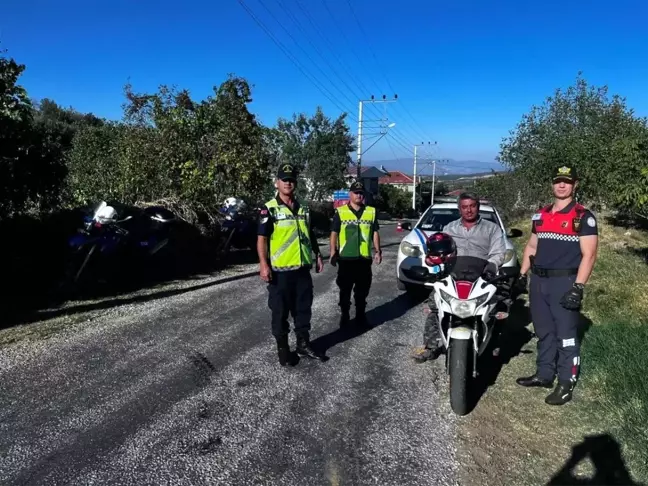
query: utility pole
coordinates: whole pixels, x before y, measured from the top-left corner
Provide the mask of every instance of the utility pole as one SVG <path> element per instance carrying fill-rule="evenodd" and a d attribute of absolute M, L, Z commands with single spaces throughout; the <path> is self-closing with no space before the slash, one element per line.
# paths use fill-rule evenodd
<path fill-rule="evenodd" d="M 417 160 L 417 152 L 418 146 L 423 146 L 424 142 L 419 143 L 421 144 L 414 145 L 414 155 L 413 178 L 413 186 L 412 205 L 412 209 L 415 210 L 416 208 L 416 182 Z M 429 141 L 428 144 L 430 143 Z"/>
<path fill-rule="evenodd" d="M 363 103 L 389 103 L 397 101 L 398 96 L 396 93 L 393 100 L 387 100 L 385 95 L 382 96 L 382 100 L 375 100 L 373 94 L 370 100 L 359 100 L 358 123 L 357 152 L 356 167 L 357 170 L 356 175 L 357 179 L 360 180 L 361 169 L 362 151 L 363 127 Z"/>
<path fill-rule="evenodd" d="M 434 160 L 432 161 L 433 165 L 432 185 L 431 192 L 431 207 L 434 203 L 435 185 L 436 160 Z"/>
<path fill-rule="evenodd" d="M 414 154 L 413 175 L 413 181 L 412 202 L 412 209 L 415 210 L 416 208 L 416 180 L 417 158 L 417 150 L 418 146 L 416 144 L 414 147 Z"/>

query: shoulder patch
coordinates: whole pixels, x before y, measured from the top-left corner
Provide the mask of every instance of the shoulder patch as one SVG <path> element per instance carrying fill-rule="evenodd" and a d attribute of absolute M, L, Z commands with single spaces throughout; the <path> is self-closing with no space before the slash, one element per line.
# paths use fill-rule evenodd
<path fill-rule="evenodd" d="M 595 227 L 596 225 L 596 221 L 594 217 L 590 216 L 589 216 L 586 221 L 589 227 Z"/>

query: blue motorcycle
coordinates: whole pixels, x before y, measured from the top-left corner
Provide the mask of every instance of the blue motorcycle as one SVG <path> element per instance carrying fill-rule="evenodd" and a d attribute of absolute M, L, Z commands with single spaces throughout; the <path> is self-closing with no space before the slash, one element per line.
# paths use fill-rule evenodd
<path fill-rule="evenodd" d="M 115 258 L 123 249 L 130 233 L 119 225 L 124 222 L 130 220 L 132 216 L 119 220 L 115 209 L 104 201 L 102 201 L 93 208 L 91 214 L 84 217 L 82 226 L 68 240 L 69 255 L 63 284 L 64 287 L 76 286 L 80 284 L 89 273 L 90 268 L 98 270 L 97 266 L 102 266 L 104 270 L 109 267 L 106 262 Z"/>
<path fill-rule="evenodd" d="M 231 248 L 244 249 L 255 249 L 257 237 L 256 230 L 256 217 L 247 209 L 247 205 L 241 200 L 234 198 L 228 198 L 220 211 L 223 218 L 220 227 L 220 243 L 218 247 L 217 253 L 221 254 L 227 254 Z"/>

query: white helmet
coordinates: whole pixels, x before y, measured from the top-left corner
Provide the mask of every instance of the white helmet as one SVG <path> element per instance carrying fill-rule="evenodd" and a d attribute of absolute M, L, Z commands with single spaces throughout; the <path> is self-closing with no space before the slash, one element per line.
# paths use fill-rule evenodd
<path fill-rule="evenodd" d="M 113 221 L 117 219 L 117 211 L 111 206 L 105 205 L 99 209 L 96 213 L 95 217 L 98 221 L 103 222 L 108 222 Z"/>
<path fill-rule="evenodd" d="M 225 200 L 224 205 L 225 208 L 228 208 L 237 206 L 238 202 L 238 199 L 234 197 L 230 197 Z"/>

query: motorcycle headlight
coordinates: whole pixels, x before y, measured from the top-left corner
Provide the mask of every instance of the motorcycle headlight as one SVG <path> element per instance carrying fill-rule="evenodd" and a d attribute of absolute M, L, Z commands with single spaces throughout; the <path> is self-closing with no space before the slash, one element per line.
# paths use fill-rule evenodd
<path fill-rule="evenodd" d="M 421 251 L 419 247 L 410 243 L 406 241 L 403 241 L 400 246 L 400 249 L 403 254 L 409 257 L 418 257 L 421 255 Z"/>
<path fill-rule="evenodd" d="M 440 290 L 441 298 L 450 305 L 452 313 L 458 317 L 463 319 L 474 315 L 477 308 L 484 304 L 488 297 L 488 293 L 473 299 L 463 300 L 458 299 L 448 294 L 447 292 Z"/>
<path fill-rule="evenodd" d="M 510 250 L 506 250 L 504 257 L 504 263 L 507 263 L 512 260 L 515 255 L 515 250 L 509 249 Z"/>

